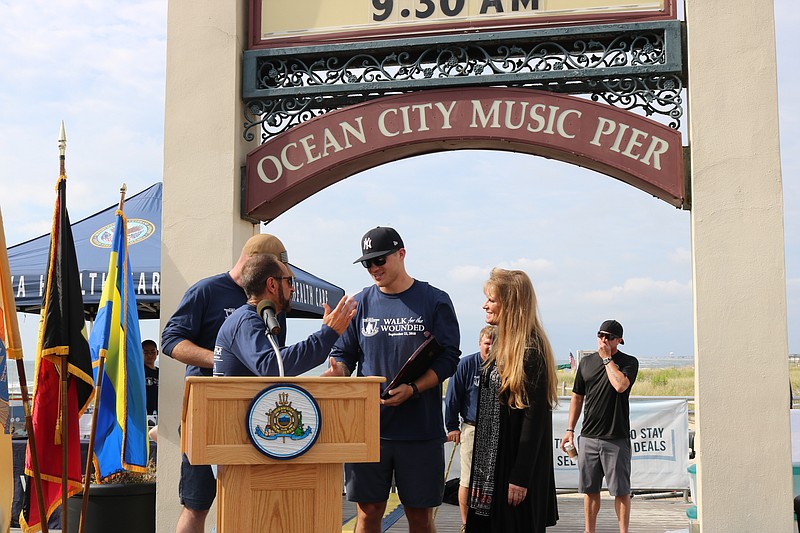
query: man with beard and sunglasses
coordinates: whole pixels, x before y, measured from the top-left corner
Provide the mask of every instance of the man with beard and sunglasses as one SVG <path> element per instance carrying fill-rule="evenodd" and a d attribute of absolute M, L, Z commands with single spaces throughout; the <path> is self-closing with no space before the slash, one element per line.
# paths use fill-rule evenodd
<path fill-rule="evenodd" d="M 581 359 L 577 371 L 571 399 L 566 432 L 561 443 L 561 449 L 565 450 L 566 443 L 572 443 L 578 449 L 579 491 L 584 494 L 584 510 L 585 532 L 595 533 L 597 516 L 601 505 L 600 492 L 604 476 L 610 495 L 614 496 L 620 533 L 627 533 L 630 519 L 631 493 L 630 477 L 631 469 L 630 417 L 629 398 L 631 389 L 637 377 L 639 364 L 636 358 L 618 350 L 618 346 L 624 344 L 622 324 L 615 320 L 606 320 L 601 325 L 597 334 L 598 352 Z M 585 407 L 578 445 L 575 444 L 575 427 L 585 402 Z"/>
<path fill-rule="evenodd" d="M 460 337 L 457 319 L 450 297 L 443 291 L 411 277 L 405 270 L 406 249 L 397 231 L 388 227 L 377 227 L 367 232 L 361 240 L 361 256 L 355 262 L 365 267 L 375 283 L 355 296 L 358 306 L 355 318 L 334 346 L 331 356 L 331 366 L 323 375 L 334 376 L 350 375 L 357 368 L 357 376 L 382 376 L 391 381 L 409 357 L 425 341 L 427 331 L 434 336 L 443 349 L 425 373 L 416 379 L 399 385 L 388 391 L 388 399 L 381 400 L 381 452 L 380 463 L 345 464 L 347 500 L 356 502 L 358 515 L 356 533 L 379 533 L 393 477 L 412 533 L 430 533 L 434 531 L 432 510 L 441 504 L 444 485 L 444 432 L 441 383 L 454 373 L 458 363 Z"/>
<path fill-rule="evenodd" d="M 250 257 L 242 270 L 242 286 L 248 298 L 246 303 L 231 314 L 219 330 L 214 351 L 214 376 L 280 376 L 278 360 L 266 334 L 267 328 L 263 319 L 257 312 L 257 306 L 263 299 L 273 302 L 276 313 L 289 312 L 294 289 L 293 278 L 287 266 L 272 255 L 263 254 Z M 350 297 L 344 296 L 333 310 L 325 302 L 321 329 L 304 340 L 281 349 L 285 375 L 290 376 L 301 374 L 323 363 L 335 342 L 350 322 L 356 311 L 356 302 Z"/>

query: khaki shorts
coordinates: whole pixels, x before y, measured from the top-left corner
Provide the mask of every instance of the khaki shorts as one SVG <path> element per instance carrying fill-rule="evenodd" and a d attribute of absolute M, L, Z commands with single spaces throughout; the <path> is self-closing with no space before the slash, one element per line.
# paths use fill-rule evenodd
<path fill-rule="evenodd" d="M 461 427 L 460 442 L 460 462 L 461 472 L 459 486 L 464 487 L 469 487 L 470 481 L 471 468 L 473 453 L 475 428 L 473 424 L 462 423 Z"/>

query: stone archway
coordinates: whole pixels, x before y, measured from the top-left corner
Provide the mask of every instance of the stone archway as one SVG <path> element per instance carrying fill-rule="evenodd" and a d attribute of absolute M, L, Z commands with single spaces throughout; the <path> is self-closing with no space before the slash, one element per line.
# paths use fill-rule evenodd
<path fill-rule="evenodd" d="M 777 99 L 773 1 L 766 0 L 738 3 L 727 0 L 685 0 L 690 154 L 691 158 L 692 240 L 697 402 L 699 518 L 703 532 L 762 531 L 791 531 L 791 457 L 789 439 L 786 293 Z M 195 2 L 169 2 L 164 161 L 164 211 L 162 269 L 162 309 L 168 317 L 186 287 L 199 278 L 228 269 L 254 227 L 241 218 L 241 169 L 246 153 L 256 147 L 242 139 L 241 67 L 233 65 L 242 55 L 247 33 L 248 0 L 229 3 L 202 0 Z M 177 433 L 184 368 L 165 360 L 162 375 L 159 446 L 158 532 L 175 531 L 180 439 Z M 302 187 L 286 188 L 285 182 L 274 189 L 286 204 L 299 197 Z M 208 242 L 213 242 L 218 253 L 208 253 Z"/>

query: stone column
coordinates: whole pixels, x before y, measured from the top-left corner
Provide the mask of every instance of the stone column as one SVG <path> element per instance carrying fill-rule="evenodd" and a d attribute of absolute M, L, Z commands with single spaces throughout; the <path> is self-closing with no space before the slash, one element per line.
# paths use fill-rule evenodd
<path fill-rule="evenodd" d="M 241 74 L 242 52 L 246 45 L 247 0 L 224 2 L 213 0 L 179 1 L 171 0 L 168 5 L 168 19 L 163 194 L 161 328 L 172 314 L 186 289 L 201 278 L 229 270 L 238 258 L 244 241 L 259 229 L 240 219 L 240 170 L 249 147 L 242 138 L 243 108 L 241 100 Z M 182 403 L 184 366 L 163 355 L 160 359 L 157 520 L 159 533 L 174 533 L 180 508 L 177 489 L 180 469 L 180 442 L 178 431 Z M 206 523 L 206 532 L 215 525 L 213 511 Z"/>
<path fill-rule="evenodd" d="M 791 458 L 789 436 L 789 382 L 782 190 L 779 150 L 775 34 L 772 0 L 686 0 L 689 80 L 688 93 L 691 158 L 692 226 L 696 396 L 698 518 L 703 532 L 790 532 L 792 527 Z"/>

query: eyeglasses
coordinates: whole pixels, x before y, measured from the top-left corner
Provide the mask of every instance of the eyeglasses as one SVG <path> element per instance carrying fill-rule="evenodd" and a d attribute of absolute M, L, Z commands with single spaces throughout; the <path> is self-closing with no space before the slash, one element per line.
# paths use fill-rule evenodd
<path fill-rule="evenodd" d="M 606 339 L 610 341 L 611 341 L 615 340 L 620 338 L 614 335 L 602 332 L 598 332 L 597 337 L 601 339 Z"/>
<path fill-rule="evenodd" d="M 392 254 L 388 254 L 386 255 L 375 258 L 366 260 L 362 260 L 361 263 L 364 268 L 369 268 L 373 264 L 376 266 L 382 266 L 386 263 L 388 255 Z"/>
<path fill-rule="evenodd" d="M 276 276 L 278 277 L 274 277 L 274 279 L 281 280 L 286 280 L 288 283 L 289 287 L 293 287 L 294 285 L 294 277 L 292 276 Z"/>

